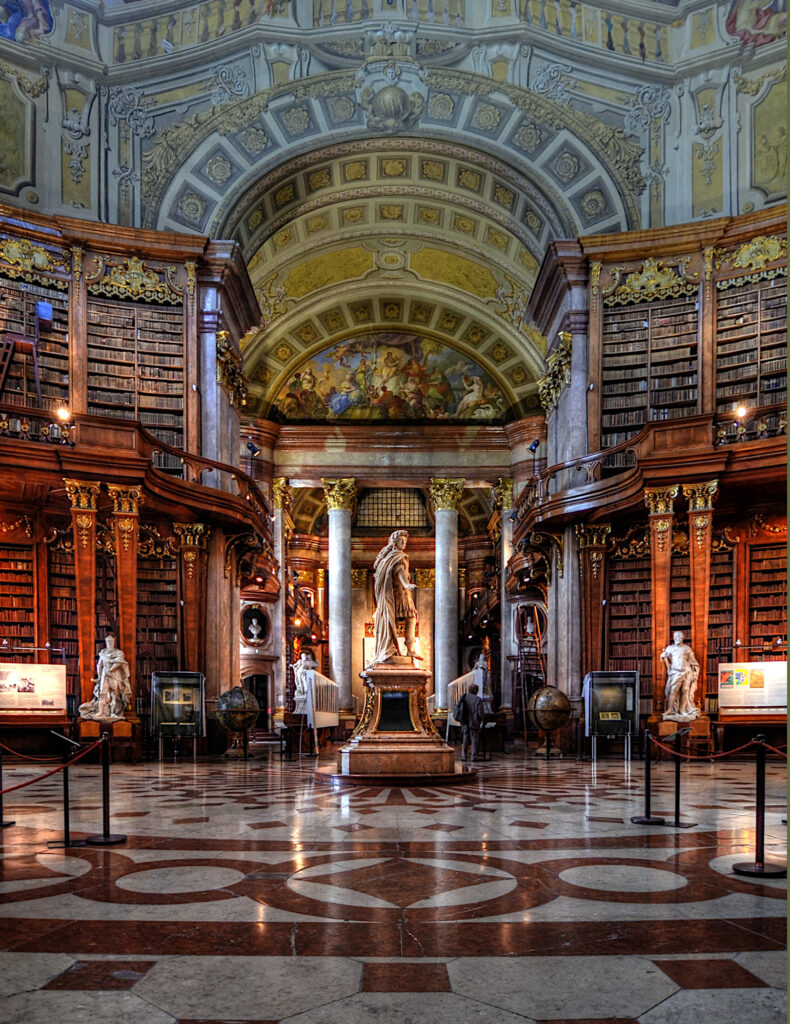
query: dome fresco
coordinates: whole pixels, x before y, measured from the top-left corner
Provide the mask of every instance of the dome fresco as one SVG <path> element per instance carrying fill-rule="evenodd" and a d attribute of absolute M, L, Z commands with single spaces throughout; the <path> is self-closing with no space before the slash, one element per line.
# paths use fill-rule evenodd
<path fill-rule="evenodd" d="M 336 420 L 385 421 L 420 420 L 497 422 L 504 419 L 509 403 L 500 386 L 478 363 L 461 353 L 437 341 L 410 333 L 377 332 L 339 342 L 320 352 L 301 365 L 282 387 L 277 397 L 276 408 L 281 418 L 290 422 Z"/>

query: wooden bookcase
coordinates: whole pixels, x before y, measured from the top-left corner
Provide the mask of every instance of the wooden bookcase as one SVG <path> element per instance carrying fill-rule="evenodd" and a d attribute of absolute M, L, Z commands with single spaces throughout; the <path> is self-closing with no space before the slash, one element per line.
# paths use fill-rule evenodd
<path fill-rule="evenodd" d="M 709 610 L 708 651 L 705 685 L 706 694 L 713 695 L 718 693 L 718 662 L 730 660 L 734 639 L 734 602 L 733 598 L 735 587 L 733 549 L 728 547 L 712 551 L 710 565 L 710 580 L 708 606 Z"/>
<path fill-rule="evenodd" d="M 625 306 L 605 306 L 602 317 L 600 384 L 601 398 L 601 448 L 612 447 L 633 436 L 649 421 L 695 416 L 698 402 L 698 303 L 692 297 L 670 300 L 646 302 Z M 622 455 L 610 456 L 609 466 L 622 464 Z"/>
<path fill-rule="evenodd" d="M 177 671 L 180 665 L 178 624 L 179 614 L 178 565 L 175 557 L 138 559 L 137 667 L 137 692 L 142 696 L 149 694 L 151 674 L 156 671 Z"/>
<path fill-rule="evenodd" d="M 694 638 L 691 633 L 691 595 L 690 562 L 688 550 L 683 551 L 673 551 L 670 586 L 670 631 L 682 630 L 687 640 L 694 646 Z M 665 643 L 671 643 L 671 636 L 667 636 Z"/>
<path fill-rule="evenodd" d="M 606 666 L 608 670 L 635 671 L 640 672 L 640 698 L 649 698 L 652 694 L 651 612 L 652 602 L 650 557 L 640 557 L 627 559 L 610 559 L 607 563 L 607 600 L 608 616 Z"/>
<path fill-rule="evenodd" d="M 119 300 L 89 298 L 87 315 L 88 393 L 88 413 L 139 420 L 144 427 L 160 440 L 176 447 L 184 446 L 184 416 L 185 396 L 183 314 L 181 307 L 157 306 Z M 157 463 L 160 467 L 181 474 L 181 460 L 160 452 Z"/>
<path fill-rule="evenodd" d="M 731 416 L 740 403 L 749 408 L 786 404 L 786 278 L 775 279 L 731 288 L 717 293 L 716 346 L 716 411 L 719 416 Z M 727 286 L 726 279 L 718 285 Z"/>
<path fill-rule="evenodd" d="M 32 545 L 22 545 L 0 544 L 0 642 L 7 640 L 9 646 L 35 646 L 35 583 L 36 573 L 35 550 Z M 5 660 L 16 661 L 24 660 L 17 653 L 10 652 Z M 0 655 L 4 656 L 0 645 Z"/>
<path fill-rule="evenodd" d="M 116 579 L 116 563 L 114 555 L 104 550 L 97 551 L 96 568 L 95 642 L 97 651 L 103 646 L 108 633 L 113 633 L 120 645 L 120 639 L 118 635 L 118 603 Z"/>
<path fill-rule="evenodd" d="M 0 278 L 0 341 L 6 332 L 35 337 L 36 302 L 45 301 L 52 305 L 52 324 L 46 328 L 41 324 L 38 353 L 39 374 L 43 408 L 52 410 L 69 404 L 69 367 L 68 302 L 67 295 L 62 291 L 40 285 L 16 282 Z M 32 355 L 16 347 L 0 397 L 0 401 L 22 406 L 38 407 Z"/>
<path fill-rule="evenodd" d="M 49 639 L 53 648 L 65 649 L 67 676 L 67 692 L 79 694 L 79 668 L 78 627 L 74 554 L 72 550 L 52 545 L 48 549 Z"/>
<path fill-rule="evenodd" d="M 787 617 L 787 603 L 786 548 L 784 544 L 750 545 L 749 553 L 749 645 L 752 649 L 751 660 L 762 660 L 761 649 L 769 654 L 773 649 L 776 636 L 786 640 Z"/>

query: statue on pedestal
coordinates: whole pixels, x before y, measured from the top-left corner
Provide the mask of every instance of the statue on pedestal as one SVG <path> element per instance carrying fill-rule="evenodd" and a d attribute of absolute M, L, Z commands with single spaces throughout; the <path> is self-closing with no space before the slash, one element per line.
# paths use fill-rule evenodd
<path fill-rule="evenodd" d="M 306 695 L 308 690 L 307 681 L 307 671 L 316 669 L 318 665 L 310 651 L 302 651 L 299 658 L 293 667 L 295 686 L 295 694 L 297 697 Z"/>
<path fill-rule="evenodd" d="M 409 579 L 409 561 L 405 551 L 408 534 L 406 530 L 396 530 L 390 536 L 387 544 L 379 553 L 374 562 L 374 596 L 375 600 L 374 629 L 375 650 L 367 669 L 401 655 L 397 631 L 398 620 L 404 621 L 405 631 L 406 656 L 419 659 L 414 647 L 416 631 L 417 614 L 412 592 L 416 587 Z"/>
<path fill-rule="evenodd" d="M 684 633 L 676 630 L 673 634 L 673 643 L 669 645 L 661 652 L 660 657 L 667 670 L 667 677 L 665 691 L 665 703 L 664 720 L 689 721 L 699 716 L 699 709 L 694 702 L 699 677 L 700 667 L 692 648 L 684 642 Z"/>
<path fill-rule="evenodd" d="M 105 648 L 98 653 L 97 672 L 92 700 L 79 706 L 79 714 L 83 719 L 94 720 L 119 720 L 124 718 L 124 714 L 131 702 L 130 670 L 124 654 L 117 646 L 115 636 L 109 633 L 105 639 Z"/>

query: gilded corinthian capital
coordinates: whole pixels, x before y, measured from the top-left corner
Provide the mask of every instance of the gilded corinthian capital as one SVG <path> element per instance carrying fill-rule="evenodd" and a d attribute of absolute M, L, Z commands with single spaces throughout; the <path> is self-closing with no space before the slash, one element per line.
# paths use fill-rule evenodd
<path fill-rule="evenodd" d="M 495 508 L 502 509 L 509 509 L 514 507 L 513 479 L 509 477 L 500 477 L 496 486 L 492 490 Z"/>
<path fill-rule="evenodd" d="M 354 478 L 341 478 L 337 479 L 321 479 L 325 498 L 329 511 L 339 509 L 353 511 L 357 493 L 356 482 Z"/>
<path fill-rule="evenodd" d="M 289 509 L 291 501 L 291 489 L 286 477 L 276 477 L 273 482 L 273 504 L 276 509 Z"/>
<path fill-rule="evenodd" d="M 113 501 L 113 510 L 115 514 L 137 515 L 139 512 L 139 506 L 143 503 L 144 497 L 139 487 L 128 487 L 112 484 L 107 484 L 107 489 L 110 496 Z"/>
<path fill-rule="evenodd" d="M 463 491 L 465 480 L 461 478 L 432 478 L 430 485 L 430 498 L 435 512 L 441 509 L 457 511 Z"/>
<path fill-rule="evenodd" d="M 95 511 L 97 507 L 97 498 L 100 492 L 100 481 L 87 481 L 68 479 L 64 478 L 67 493 L 72 509 L 77 509 Z"/>
<path fill-rule="evenodd" d="M 713 506 L 713 500 L 717 493 L 718 482 L 715 480 L 703 483 L 687 485 L 683 485 L 683 493 L 689 502 L 689 511 L 694 512 L 711 511 Z"/>
<path fill-rule="evenodd" d="M 644 499 L 650 515 L 672 515 L 673 511 L 673 500 L 678 496 L 679 485 L 660 488 L 646 488 L 644 492 Z"/>

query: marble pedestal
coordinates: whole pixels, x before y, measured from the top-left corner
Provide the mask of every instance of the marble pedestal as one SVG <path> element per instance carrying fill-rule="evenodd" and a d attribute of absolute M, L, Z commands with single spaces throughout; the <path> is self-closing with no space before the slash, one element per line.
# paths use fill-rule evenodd
<path fill-rule="evenodd" d="M 420 776 L 455 775 L 455 752 L 439 736 L 428 713 L 426 687 L 431 673 L 413 666 L 412 658 L 398 657 L 360 673 L 366 682 L 364 707 L 359 724 L 349 743 L 340 749 L 338 756 L 338 773 L 343 776 Z"/>

